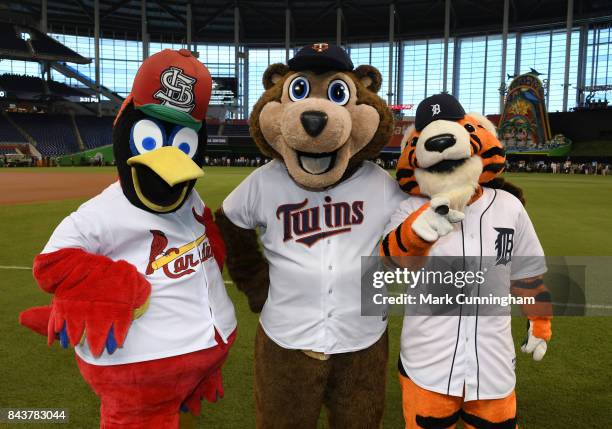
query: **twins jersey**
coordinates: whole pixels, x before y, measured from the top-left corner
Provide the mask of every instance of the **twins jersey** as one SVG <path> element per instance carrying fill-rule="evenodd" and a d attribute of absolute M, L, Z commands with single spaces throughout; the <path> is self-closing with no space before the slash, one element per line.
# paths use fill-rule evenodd
<path fill-rule="evenodd" d="M 515 388 L 515 353 L 511 330 L 511 316 L 459 316 L 405 316 L 403 322 L 400 357 L 405 372 L 417 385 L 430 391 L 453 396 L 464 397 L 466 401 L 507 397 Z M 455 224 L 452 232 L 440 238 L 431 248 L 429 256 L 483 256 L 490 260 L 499 260 L 501 250 L 506 260 L 495 265 L 490 273 L 502 282 L 501 287 L 509 293 L 511 280 L 523 279 L 543 274 L 546 270 L 543 251 L 531 222 L 520 201 L 506 191 L 483 188 L 483 195 L 465 209 L 465 218 L 462 222 Z M 419 197 L 412 197 L 402 202 L 385 231 L 390 232 L 429 200 Z M 512 264 L 512 257 L 533 256 L 532 258 L 520 258 L 520 264 Z M 500 250 L 504 243 L 509 244 Z"/>
<path fill-rule="evenodd" d="M 386 319 L 361 316 L 360 269 L 362 256 L 376 255 L 382 233 L 391 215 L 406 196 L 389 174 L 371 162 L 366 162 L 349 178 L 333 187 L 320 191 L 310 191 L 302 188 L 293 181 L 281 161 L 274 160 L 250 174 L 223 202 L 223 212 L 237 226 L 248 229 L 259 228 L 259 235 L 269 266 L 270 286 L 268 296 L 260 317 L 260 323 L 267 336 L 283 348 L 309 350 L 330 354 L 348 352 L 364 349 L 376 342 L 386 330 Z"/>
<path fill-rule="evenodd" d="M 151 284 L 150 305 L 143 315 L 132 322 L 123 346 L 110 355 L 106 350 L 97 358 L 92 355 L 86 342 L 76 347 L 76 353 L 86 362 L 96 365 L 113 365 L 145 361 L 180 355 L 216 346 L 215 328 L 225 342 L 236 327 L 234 308 L 226 292 L 223 280 L 206 235 L 202 219 L 204 204 L 196 192 L 192 191 L 181 208 L 175 212 L 166 214 L 154 214 L 135 207 L 126 199 L 118 181 L 105 189 L 102 193 L 80 206 L 78 210 L 63 220 L 54 232 L 42 253 L 47 253 L 66 248 L 79 248 L 91 253 L 107 256 L 113 260 L 124 260 L 133 265 Z"/>

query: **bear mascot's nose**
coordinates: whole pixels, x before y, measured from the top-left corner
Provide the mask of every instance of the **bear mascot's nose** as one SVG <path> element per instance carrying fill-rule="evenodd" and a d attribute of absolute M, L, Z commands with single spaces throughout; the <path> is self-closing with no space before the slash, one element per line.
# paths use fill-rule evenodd
<path fill-rule="evenodd" d="M 425 149 L 429 151 L 433 151 L 442 152 L 446 149 L 452 146 L 456 143 L 455 137 L 451 134 L 443 134 L 431 137 L 425 142 Z"/>
<path fill-rule="evenodd" d="M 308 134 L 312 137 L 316 137 L 321 133 L 327 123 L 328 117 L 326 113 L 318 111 L 305 111 L 300 116 L 302 125 L 306 132 Z"/>

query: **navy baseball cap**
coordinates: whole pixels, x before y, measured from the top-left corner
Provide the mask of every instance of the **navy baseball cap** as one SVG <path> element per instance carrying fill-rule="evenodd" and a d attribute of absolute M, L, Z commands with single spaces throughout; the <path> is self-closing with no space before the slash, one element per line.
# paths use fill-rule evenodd
<path fill-rule="evenodd" d="M 457 99 L 452 95 L 444 93 L 440 93 L 429 97 L 420 102 L 417 108 L 415 120 L 415 129 L 419 132 L 432 122 L 436 120 L 444 119 L 445 120 L 457 120 L 461 119 L 467 114 Z"/>
<path fill-rule="evenodd" d="M 338 46 L 325 43 L 316 43 L 304 47 L 297 52 L 293 58 L 288 61 L 288 66 L 291 71 L 296 71 L 311 70 L 317 72 L 323 72 L 331 70 L 345 71 L 349 71 L 353 70 L 354 66 L 350 58 L 344 49 Z"/>

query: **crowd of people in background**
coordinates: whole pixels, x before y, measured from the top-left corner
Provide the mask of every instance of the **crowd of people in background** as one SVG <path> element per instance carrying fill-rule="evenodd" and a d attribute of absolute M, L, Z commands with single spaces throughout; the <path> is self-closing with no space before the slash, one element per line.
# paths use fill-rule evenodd
<path fill-rule="evenodd" d="M 564 161 L 550 160 L 540 160 L 536 161 L 521 159 L 516 160 L 507 160 L 506 171 L 511 172 L 516 172 L 564 174 L 574 174 L 597 175 L 608 176 L 611 172 L 612 167 L 608 162 L 592 161 L 573 161 L 569 159 Z M 270 161 L 270 159 L 260 156 L 205 156 L 204 166 L 259 167 Z M 381 167 L 388 170 L 395 170 L 397 165 L 397 158 L 377 158 L 374 162 Z M 0 154 L 0 167 L 9 166 L 36 166 L 37 164 L 33 158 L 30 163 L 10 165 L 6 155 Z M 56 165 L 53 161 L 47 158 L 45 165 Z M 103 165 L 97 163 L 95 164 L 89 163 L 89 165 Z"/>
<path fill-rule="evenodd" d="M 543 161 L 545 160 L 535 161 L 519 160 L 507 161 L 506 171 L 511 172 L 533 172 L 559 174 L 572 174 L 601 175 L 606 176 L 610 174 L 611 166 L 607 163 L 595 161 L 581 161 L 577 162 L 568 159 L 564 161 Z"/>
<path fill-rule="evenodd" d="M 269 159 L 258 156 L 246 157 L 248 156 L 210 156 L 206 155 L 204 161 L 204 166 L 221 166 L 252 167 L 258 167 L 268 162 Z"/>

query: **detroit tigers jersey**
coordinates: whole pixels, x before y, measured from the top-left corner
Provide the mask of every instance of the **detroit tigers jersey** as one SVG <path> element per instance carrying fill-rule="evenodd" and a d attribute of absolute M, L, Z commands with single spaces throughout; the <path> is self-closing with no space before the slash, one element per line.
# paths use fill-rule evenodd
<path fill-rule="evenodd" d="M 123 346 L 110 355 L 106 350 L 97 358 L 93 356 L 86 342 L 76 347 L 76 353 L 86 362 L 96 365 L 114 365 L 158 359 L 197 351 L 215 346 L 215 327 L 224 342 L 236 327 L 234 308 L 226 292 L 222 276 L 214 259 L 204 228 L 198 217 L 203 214 L 204 205 L 197 192 L 192 191 L 181 208 L 174 213 L 154 214 L 135 207 L 125 198 L 118 181 L 105 189 L 102 193 L 83 204 L 78 210 L 63 220 L 53 233 L 42 254 L 66 248 L 80 248 L 88 252 L 106 256 L 114 260 L 127 260 L 152 284 L 149 307 L 143 315 L 132 322 Z M 176 258 L 164 258 L 165 254 L 172 255 L 183 246 L 186 251 Z"/>
<path fill-rule="evenodd" d="M 330 354 L 360 350 L 368 347 L 378 340 L 386 328 L 386 319 L 361 316 L 360 274 L 361 256 L 375 255 L 383 230 L 391 215 L 405 196 L 389 174 L 371 162 L 365 162 L 351 177 L 335 186 L 318 192 L 303 189 L 292 180 L 282 162 L 274 160 L 250 174 L 223 202 L 223 212 L 237 226 L 248 229 L 259 229 L 259 234 L 269 266 L 270 289 L 259 321 L 267 336 L 283 348 L 309 350 Z"/>
<path fill-rule="evenodd" d="M 515 387 L 515 353 L 511 330 L 511 316 L 459 316 L 405 316 L 402 329 L 400 359 L 406 373 L 418 386 L 434 392 L 455 396 L 464 397 L 466 401 L 507 397 Z M 483 188 L 483 195 L 465 209 L 465 220 L 454 225 L 454 230 L 441 238 L 430 249 L 429 256 L 484 256 L 491 260 L 497 257 L 496 240 L 501 231 L 512 235 L 512 257 L 522 256 L 519 263 L 495 264 L 495 279 L 501 279 L 503 288 L 510 292 L 510 281 L 540 275 L 546 272 L 543 250 L 528 215 L 520 201 L 506 191 Z M 393 230 L 429 199 L 414 197 L 403 201 L 386 228 L 386 233 Z"/>

